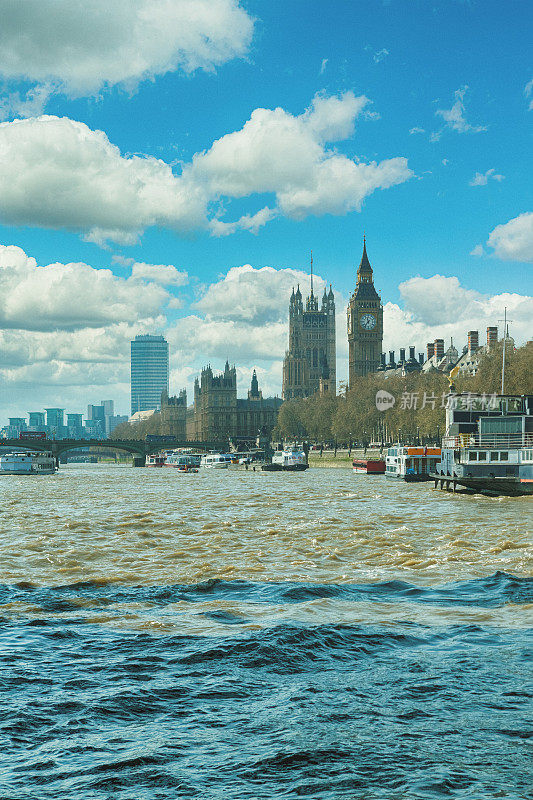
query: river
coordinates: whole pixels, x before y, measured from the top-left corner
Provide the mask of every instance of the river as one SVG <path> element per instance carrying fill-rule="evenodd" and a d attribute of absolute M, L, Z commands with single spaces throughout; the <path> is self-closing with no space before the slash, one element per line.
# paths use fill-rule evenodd
<path fill-rule="evenodd" d="M 446 494 L 425 483 L 412 485 L 340 469 L 313 469 L 299 474 L 204 470 L 187 476 L 174 471 L 88 464 L 63 466 L 55 476 L 1 478 L 0 688 L 0 797 L 12 800 L 127 800 L 295 798 L 369 800 L 440 798 L 526 798 L 528 785 L 527 714 L 532 695 L 527 688 L 527 651 L 533 606 L 531 571 L 531 498 L 487 498 Z"/>

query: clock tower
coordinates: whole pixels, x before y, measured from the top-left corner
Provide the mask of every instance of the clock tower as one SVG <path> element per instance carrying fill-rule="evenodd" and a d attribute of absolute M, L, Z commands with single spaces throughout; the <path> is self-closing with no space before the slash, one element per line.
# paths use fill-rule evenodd
<path fill-rule="evenodd" d="M 349 352 L 349 389 L 355 388 L 357 378 L 377 371 L 380 365 L 380 358 L 382 350 L 383 330 L 383 309 L 380 297 L 373 284 L 373 272 L 366 251 L 366 238 L 364 238 L 363 253 L 357 273 L 357 281 L 356 288 L 349 301 L 347 313 Z"/>

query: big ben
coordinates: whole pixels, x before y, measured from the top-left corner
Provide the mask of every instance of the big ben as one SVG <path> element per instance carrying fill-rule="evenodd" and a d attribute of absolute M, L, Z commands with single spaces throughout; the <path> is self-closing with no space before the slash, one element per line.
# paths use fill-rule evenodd
<path fill-rule="evenodd" d="M 383 309 L 380 297 L 373 284 L 373 272 L 366 251 L 366 239 L 364 239 L 362 257 L 357 273 L 357 281 L 356 288 L 349 301 L 347 312 L 349 352 L 349 389 L 355 388 L 357 378 L 378 371 L 382 349 L 383 331 Z"/>

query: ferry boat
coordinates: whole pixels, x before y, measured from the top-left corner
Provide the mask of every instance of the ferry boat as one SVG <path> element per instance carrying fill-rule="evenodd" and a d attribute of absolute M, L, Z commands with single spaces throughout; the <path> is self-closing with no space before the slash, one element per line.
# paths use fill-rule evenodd
<path fill-rule="evenodd" d="M 432 474 L 436 487 L 449 490 L 458 488 L 491 496 L 517 496 L 533 494 L 533 395 L 489 395 L 457 394 L 452 392 L 449 396 L 446 412 L 446 433 L 442 441 L 442 456 Z"/>
<path fill-rule="evenodd" d="M 385 460 L 377 459 L 354 459 L 352 463 L 353 469 L 354 472 L 360 474 L 385 474 L 386 468 L 386 464 Z"/>
<path fill-rule="evenodd" d="M 174 468 L 181 472 L 198 472 L 198 468 L 200 465 L 200 456 L 191 455 L 178 452 L 172 452 L 167 457 L 163 466 Z"/>
<path fill-rule="evenodd" d="M 39 474 L 43 475 L 55 473 L 56 469 L 56 462 L 52 452 L 48 451 L 39 452 L 25 451 L 18 451 L 0 455 L 0 475 L 4 474 L 19 475 Z"/>
<path fill-rule="evenodd" d="M 218 469 L 228 469 L 232 461 L 232 456 L 228 454 L 210 453 L 202 457 L 200 463 L 202 467 Z"/>
<path fill-rule="evenodd" d="M 261 469 L 264 471 L 303 471 L 309 468 L 305 451 L 292 449 L 274 452 L 271 463 L 262 465 Z"/>
<path fill-rule="evenodd" d="M 396 444 L 388 449 L 386 457 L 386 466 L 385 473 L 386 477 L 402 479 L 407 482 L 419 482 L 432 480 L 431 474 L 434 470 L 441 457 L 441 448 L 437 447 L 413 446 L 408 446 L 401 444 Z"/>
<path fill-rule="evenodd" d="M 165 463 L 166 457 L 164 453 L 157 453 L 155 454 L 151 454 L 146 456 L 145 467 L 163 467 Z"/>

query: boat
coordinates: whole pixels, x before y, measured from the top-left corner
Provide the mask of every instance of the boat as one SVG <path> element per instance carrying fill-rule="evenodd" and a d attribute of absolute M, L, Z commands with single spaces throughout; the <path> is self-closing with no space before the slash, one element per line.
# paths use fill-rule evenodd
<path fill-rule="evenodd" d="M 290 449 L 292 450 L 275 451 L 272 457 L 271 463 L 263 464 L 261 468 L 264 471 L 302 471 L 307 470 L 309 466 L 305 452 L 301 450 Z"/>
<path fill-rule="evenodd" d="M 377 459 L 359 459 L 355 458 L 352 463 L 354 473 L 363 474 L 385 474 L 386 466 L 385 460 Z"/>
<path fill-rule="evenodd" d="M 195 455 L 180 453 L 182 452 L 172 452 L 167 455 L 164 466 L 174 468 L 179 472 L 190 473 L 197 473 L 200 463 L 200 457 Z"/>
<path fill-rule="evenodd" d="M 0 475 L 6 474 L 19 475 L 39 474 L 41 475 L 52 474 L 57 470 L 56 461 L 51 451 L 34 452 L 32 451 L 15 451 L 15 452 L 0 454 Z"/>
<path fill-rule="evenodd" d="M 388 449 L 385 461 L 386 463 L 385 476 L 391 478 L 398 478 L 408 482 L 419 482 L 432 480 L 431 475 L 441 457 L 441 447 L 409 446 L 401 444 L 396 444 Z"/>
<path fill-rule="evenodd" d="M 150 454 L 146 456 L 145 467 L 164 467 L 166 457 L 164 453 L 157 453 L 155 454 Z"/>
<path fill-rule="evenodd" d="M 521 496 L 533 494 L 533 395 L 488 395 L 458 394 L 450 392 L 446 410 L 446 432 L 442 442 L 442 456 L 432 473 L 436 488 L 482 494 L 489 496 Z"/>
<path fill-rule="evenodd" d="M 210 453 L 203 456 L 200 463 L 202 467 L 218 469 L 228 469 L 232 461 L 232 456 L 228 454 Z"/>

